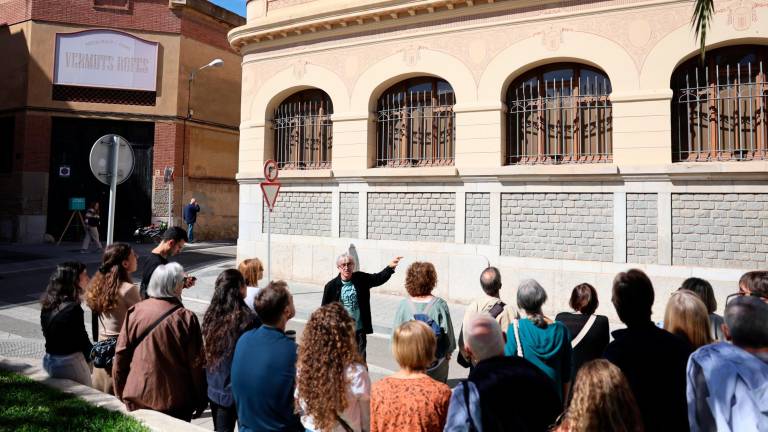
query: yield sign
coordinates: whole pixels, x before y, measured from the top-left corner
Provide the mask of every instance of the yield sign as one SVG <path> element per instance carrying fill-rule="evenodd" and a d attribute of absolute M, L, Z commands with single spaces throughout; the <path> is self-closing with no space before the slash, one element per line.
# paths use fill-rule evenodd
<path fill-rule="evenodd" d="M 281 186 L 279 182 L 261 182 L 260 186 L 262 190 L 264 199 L 271 213 L 276 202 L 279 192 Z"/>

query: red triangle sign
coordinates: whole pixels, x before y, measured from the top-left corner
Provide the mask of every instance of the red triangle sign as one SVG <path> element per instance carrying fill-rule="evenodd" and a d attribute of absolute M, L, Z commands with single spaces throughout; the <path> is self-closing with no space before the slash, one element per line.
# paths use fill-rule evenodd
<path fill-rule="evenodd" d="M 276 202 L 279 192 L 281 186 L 279 182 L 262 182 L 260 184 L 263 194 L 264 199 L 271 213 Z"/>

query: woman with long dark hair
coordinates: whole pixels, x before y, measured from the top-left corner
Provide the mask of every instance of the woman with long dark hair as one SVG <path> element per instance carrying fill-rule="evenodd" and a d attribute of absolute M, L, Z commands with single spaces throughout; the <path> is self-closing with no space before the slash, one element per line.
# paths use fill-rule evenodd
<path fill-rule="evenodd" d="M 340 303 L 333 302 L 313 312 L 302 333 L 302 342 L 299 346 L 297 365 L 297 404 L 300 410 L 302 423 L 308 431 L 360 432 L 370 430 L 370 397 L 371 385 L 369 375 L 362 357 L 358 351 L 357 346 L 355 321 Z"/>
<path fill-rule="evenodd" d="M 241 273 L 233 268 L 222 272 L 216 279 L 214 293 L 205 315 L 202 327 L 206 373 L 208 385 L 207 395 L 210 402 L 215 432 L 234 431 L 237 414 L 231 387 L 231 372 L 232 358 L 237 341 L 244 332 L 259 326 L 261 323 L 254 313 L 245 303 L 246 283 Z"/>
<path fill-rule="evenodd" d="M 89 280 L 85 265 L 79 262 L 66 262 L 58 265 L 51 277 L 41 300 L 41 325 L 45 340 L 46 353 L 42 365 L 50 377 L 69 379 L 90 386 L 91 382 L 90 370 L 88 363 L 92 346 L 84 325 L 84 312 L 80 304 L 83 291 Z"/>
<path fill-rule="evenodd" d="M 131 274 L 137 270 L 138 257 L 134 250 L 126 243 L 114 243 L 107 247 L 103 255 L 101 265 L 91 281 L 86 294 L 86 302 L 92 312 L 98 315 L 99 329 L 99 341 L 111 346 L 110 353 L 114 355 L 114 349 L 128 309 L 141 300 L 138 288 L 133 282 Z M 106 393 L 114 394 L 111 362 L 103 368 L 95 367 L 92 375 L 94 388 Z"/>

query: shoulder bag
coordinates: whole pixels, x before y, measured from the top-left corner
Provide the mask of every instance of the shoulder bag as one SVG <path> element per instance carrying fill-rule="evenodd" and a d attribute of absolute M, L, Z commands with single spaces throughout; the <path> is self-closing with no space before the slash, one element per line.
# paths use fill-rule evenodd
<path fill-rule="evenodd" d="M 523 351 L 519 334 L 519 321 L 520 320 L 517 319 L 513 320 L 513 325 L 514 335 L 516 340 L 517 350 L 516 355 L 520 357 L 524 357 L 524 355 Z"/>
<path fill-rule="evenodd" d="M 587 321 L 580 331 L 576 336 L 571 342 L 572 348 L 575 348 L 583 339 L 589 331 L 593 325 L 597 317 L 593 314 L 591 314 Z"/>
<path fill-rule="evenodd" d="M 145 329 L 143 333 L 131 344 L 127 348 L 128 355 L 131 359 L 135 350 L 141 343 L 158 325 L 177 310 L 181 308 L 181 305 L 177 304 L 172 308 L 159 317 L 158 319 Z M 126 319 L 125 328 L 128 329 L 128 319 L 129 315 L 126 315 Z"/>

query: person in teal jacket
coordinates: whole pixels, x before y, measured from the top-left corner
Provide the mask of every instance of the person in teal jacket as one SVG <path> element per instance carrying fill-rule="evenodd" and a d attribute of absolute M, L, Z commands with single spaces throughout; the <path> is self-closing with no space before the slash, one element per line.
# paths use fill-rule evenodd
<path fill-rule="evenodd" d="M 442 358 L 436 359 L 436 363 L 427 370 L 427 375 L 438 381 L 447 383 L 451 355 L 456 348 L 456 341 L 448 304 L 444 299 L 431 295 L 437 283 L 437 274 L 433 264 L 426 262 L 414 262 L 408 268 L 405 281 L 405 287 L 409 296 L 401 301 L 395 316 L 393 329 L 397 328 L 403 323 L 414 319 L 414 314 L 425 314 L 439 326 L 444 334 L 443 339 L 447 348 Z"/>
<path fill-rule="evenodd" d="M 541 309 L 547 299 L 547 295 L 545 291 L 537 281 L 530 279 L 522 281 L 518 289 L 517 298 L 518 306 L 526 317 L 512 322 L 508 327 L 505 354 L 509 356 L 521 356 L 528 360 L 539 368 L 552 379 L 561 400 L 567 397 L 572 375 L 572 351 L 569 333 L 566 327 L 561 323 L 544 316 Z"/>

